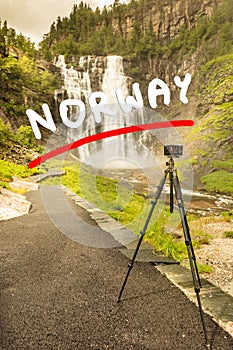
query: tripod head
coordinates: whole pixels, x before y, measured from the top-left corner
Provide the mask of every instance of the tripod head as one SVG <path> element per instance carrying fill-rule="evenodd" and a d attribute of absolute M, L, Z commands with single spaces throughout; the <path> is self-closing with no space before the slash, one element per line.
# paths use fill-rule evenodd
<path fill-rule="evenodd" d="M 174 163 L 175 165 L 174 160 L 171 156 L 169 159 L 170 160 L 166 162 L 167 169 L 169 172 L 174 170 Z"/>

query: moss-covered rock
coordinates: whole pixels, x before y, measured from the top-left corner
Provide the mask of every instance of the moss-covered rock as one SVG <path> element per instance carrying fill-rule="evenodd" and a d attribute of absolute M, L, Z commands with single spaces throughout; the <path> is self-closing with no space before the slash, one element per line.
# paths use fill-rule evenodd
<path fill-rule="evenodd" d="M 229 193 L 232 190 L 225 189 L 221 186 L 217 186 L 216 181 L 228 181 L 233 168 L 231 161 L 233 152 L 233 55 L 225 55 L 212 60 L 202 67 L 199 77 L 199 92 L 201 102 L 199 108 L 209 111 L 198 118 L 196 124 L 192 129 L 187 138 L 187 142 L 189 145 L 190 151 L 197 161 L 195 168 L 195 175 L 196 185 L 203 186 L 209 190 L 216 190 Z M 220 177 L 211 173 L 219 171 L 221 175 Z M 210 181 L 215 182 L 214 186 L 210 186 Z"/>

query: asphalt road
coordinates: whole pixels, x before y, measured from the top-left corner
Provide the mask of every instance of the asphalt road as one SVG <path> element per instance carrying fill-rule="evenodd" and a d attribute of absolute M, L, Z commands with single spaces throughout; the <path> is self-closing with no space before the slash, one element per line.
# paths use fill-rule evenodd
<path fill-rule="evenodd" d="M 205 349 L 203 332 L 198 308 L 178 289 L 173 285 L 150 264 L 136 262 L 125 289 L 121 304 L 116 302 L 118 294 L 127 270 L 128 259 L 120 253 L 117 248 L 107 249 L 93 248 L 82 245 L 65 236 L 52 224 L 43 207 L 38 190 L 27 194 L 33 205 L 32 212 L 28 215 L 0 222 L 1 293 L 0 350 L 52 349 L 71 350 L 111 349 L 116 350 L 194 350 Z M 233 350 L 233 338 L 219 327 L 209 316 L 205 314 L 205 319 L 212 350 Z M 87 212 L 71 203 L 77 215 L 86 223 L 77 228 L 82 234 L 91 229 L 98 231 L 94 223 L 89 217 Z"/>

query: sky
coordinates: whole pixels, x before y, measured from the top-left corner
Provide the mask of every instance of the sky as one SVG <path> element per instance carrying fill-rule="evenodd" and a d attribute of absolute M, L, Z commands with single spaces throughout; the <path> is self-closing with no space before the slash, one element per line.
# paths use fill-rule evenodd
<path fill-rule="evenodd" d="M 74 4 L 79 4 L 82 0 L 0 0 L 0 17 L 2 22 L 7 19 L 8 27 L 12 27 L 19 33 L 21 33 L 33 41 L 37 43 L 42 40 L 43 34 L 48 33 L 52 22 L 56 20 L 58 16 L 63 17 L 69 15 Z M 102 8 L 111 4 L 115 1 L 113 0 L 104 0 L 100 1 L 92 0 L 83 0 L 83 2 L 89 4 L 92 8 L 98 7 Z"/>

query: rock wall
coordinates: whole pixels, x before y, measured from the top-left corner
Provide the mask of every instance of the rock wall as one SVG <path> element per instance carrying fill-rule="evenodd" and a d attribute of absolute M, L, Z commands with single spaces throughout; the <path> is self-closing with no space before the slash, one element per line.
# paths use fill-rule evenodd
<path fill-rule="evenodd" d="M 145 30 L 148 26 L 149 22 L 151 21 L 153 25 L 153 29 L 159 40 L 172 39 L 178 33 L 181 26 L 184 25 L 190 28 L 194 26 L 198 19 L 203 16 L 212 16 L 215 8 L 224 1 L 220 0 L 159 0 L 145 1 L 140 3 L 142 4 L 140 9 L 141 15 L 141 31 Z M 135 17 L 134 12 L 130 11 L 121 18 L 120 24 L 118 19 L 113 19 L 113 25 L 116 33 L 123 33 L 124 37 L 128 38 L 133 29 L 135 21 Z"/>

